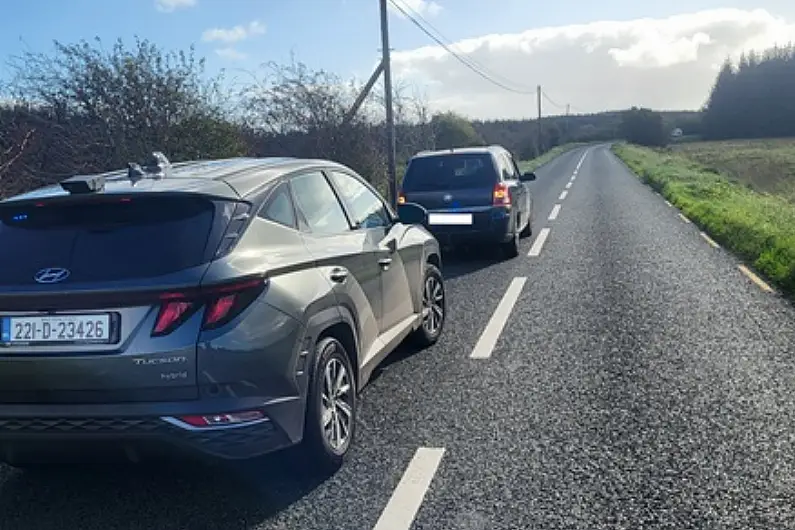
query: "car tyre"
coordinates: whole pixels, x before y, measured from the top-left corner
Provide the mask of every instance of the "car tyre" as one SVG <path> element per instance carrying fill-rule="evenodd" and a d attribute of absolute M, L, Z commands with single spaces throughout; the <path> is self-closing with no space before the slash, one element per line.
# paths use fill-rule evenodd
<path fill-rule="evenodd" d="M 505 243 L 501 243 L 501 250 L 504 256 L 509 259 L 517 257 L 519 254 L 519 234 L 517 230 L 514 230 L 510 241 Z"/>
<path fill-rule="evenodd" d="M 532 235 L 532 214 L 528 214 L 528 218 L 525 227 L 521 230 L 520 235 L 519 233 L 520 238 L 526 238 Z"/>
<path fill-rule="evenodd" d="M 437 342 L 443 330 L 446 318 L 446 295 L 443 275 L 437 267 L 430 263 L 426 263 L 423 277 L 422 290 L 422 319 L 420 327 L 414 331 L 411 337 L 414 344 L 421 348 L 430 346 Z"/>
<path fill-rule="evenodd" d="M 357 419 L 357 392 L 355 374 L 348 353 L 342 343 L 334 337 L 323 337 L 315 347 L 315 365 L 309 384 L 304 434 L 302 445 L 313 471 L 323 474 L 333 473 L 341 466 L 353 442 Z"/>

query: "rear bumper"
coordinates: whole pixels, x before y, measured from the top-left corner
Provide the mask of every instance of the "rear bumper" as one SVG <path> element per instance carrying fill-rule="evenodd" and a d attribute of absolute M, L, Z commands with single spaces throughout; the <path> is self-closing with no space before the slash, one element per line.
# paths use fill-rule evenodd
<path fill-rule="evenodd" d="M 428 229 L 442 245 L 474 244 L 479 243 L 502 243 L 511 240 L 514 228 L 512 220 L 512 211 L 502 208 L 495 208 L 482 211 L 455 210 L 455 213 L 472 213 L 473 219 L 472 225 L 429 225 Z M 446 211 L 433 211 L 429 213 L 454 213 L 447 209 Z"/>
<path fill-rule="evenodd" d="M 58 414 L 31 413 L 29 405 L 27 415 L 13 415 L 4 410 L 0 414 L 0 459 L 13 464 L 17 460 L 62 460 L 92 461 L 105 456 L 139 460 L 168 455 L 230 460 L 252 458 L 299 443 L 302 433 L 293 433 L 296 419 L 303 421 L 304 408 L 302 399 L 291 399 L 267 403 L 261 401 L 253 407 L 250 399 L 224 410 L 213 407 L 211 412 L 205 408 L 203 414 L 249 410 L 255 409 L 264 412 L 265 418 L 244 424 L 206 427 L 194 427 L 177 419 L 181 416 L 197 414 L 196 406 L 186 407 L 182 412 L 164 415 Z"/>

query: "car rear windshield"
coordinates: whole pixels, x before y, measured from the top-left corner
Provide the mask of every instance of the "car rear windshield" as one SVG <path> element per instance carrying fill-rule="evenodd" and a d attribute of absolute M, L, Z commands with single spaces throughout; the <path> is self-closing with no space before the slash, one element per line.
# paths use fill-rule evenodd
<path fill-rule="evenodd" d="M 202 264 L 215 214 L 213 201 L 200 197 L 137 197 L 98 201 L 94 200 L 75 202 L 20 206 L 0 205 L 0 284 L 31 283 L 32 276 L 40 269 L 50 267 L 62 267 L 70 270 L 72 281 L 114 281 L 167 274 Z"/>
<path fill-rule="evenodd" d="M 495 184 L 497 177 L 491 155 L 487 153 L 453 153 L 448 154 L 414 158 L 410 163 L 403 180 L 402 189 L 407 192 L 482 188 L 491 187 Z"/>

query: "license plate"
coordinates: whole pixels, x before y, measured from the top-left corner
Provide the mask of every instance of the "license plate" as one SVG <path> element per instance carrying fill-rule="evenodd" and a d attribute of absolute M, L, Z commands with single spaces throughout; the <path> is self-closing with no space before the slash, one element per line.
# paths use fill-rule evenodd
<path fill-rule="evenodd" d="M 2 326 L 0 336 L 0 343 L 7 345 L 44 344 L 86 344 L 109 343 L 111 339 L 111 315 L 107 314 L 57 315 L 47 315 L 8 317 L 2 318 Z"/>
<path fill-rule="evenodd" d="M 429 224 L 434 225 L 473 225 L 473 217 L 471 213 L 463 213 L 459 214 L 449 213 L 431 213 L 429 216 Z"/>

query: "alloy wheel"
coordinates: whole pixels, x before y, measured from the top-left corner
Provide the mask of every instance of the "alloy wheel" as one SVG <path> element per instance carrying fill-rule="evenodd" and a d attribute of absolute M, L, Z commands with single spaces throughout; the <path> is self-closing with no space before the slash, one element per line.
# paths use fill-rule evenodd
<path fill-rule="evenodd" d="M 428 334 L 435 335 L 441 327 L 444 316 L 444 290 L 438 279 L 434 276 L 430 276 L 426 278 L 423 294 L 423 326 Z"/>
<path fill-rule="evenodd" d="M 353 420 L 352 389 L 350 375 L 344 364 L 338 358 L 331 358 L 325 368 L 321 396 L 321 425 L 323 434 L 330 448 L 337 453 L 343 453 L 351 437 Z"/>

